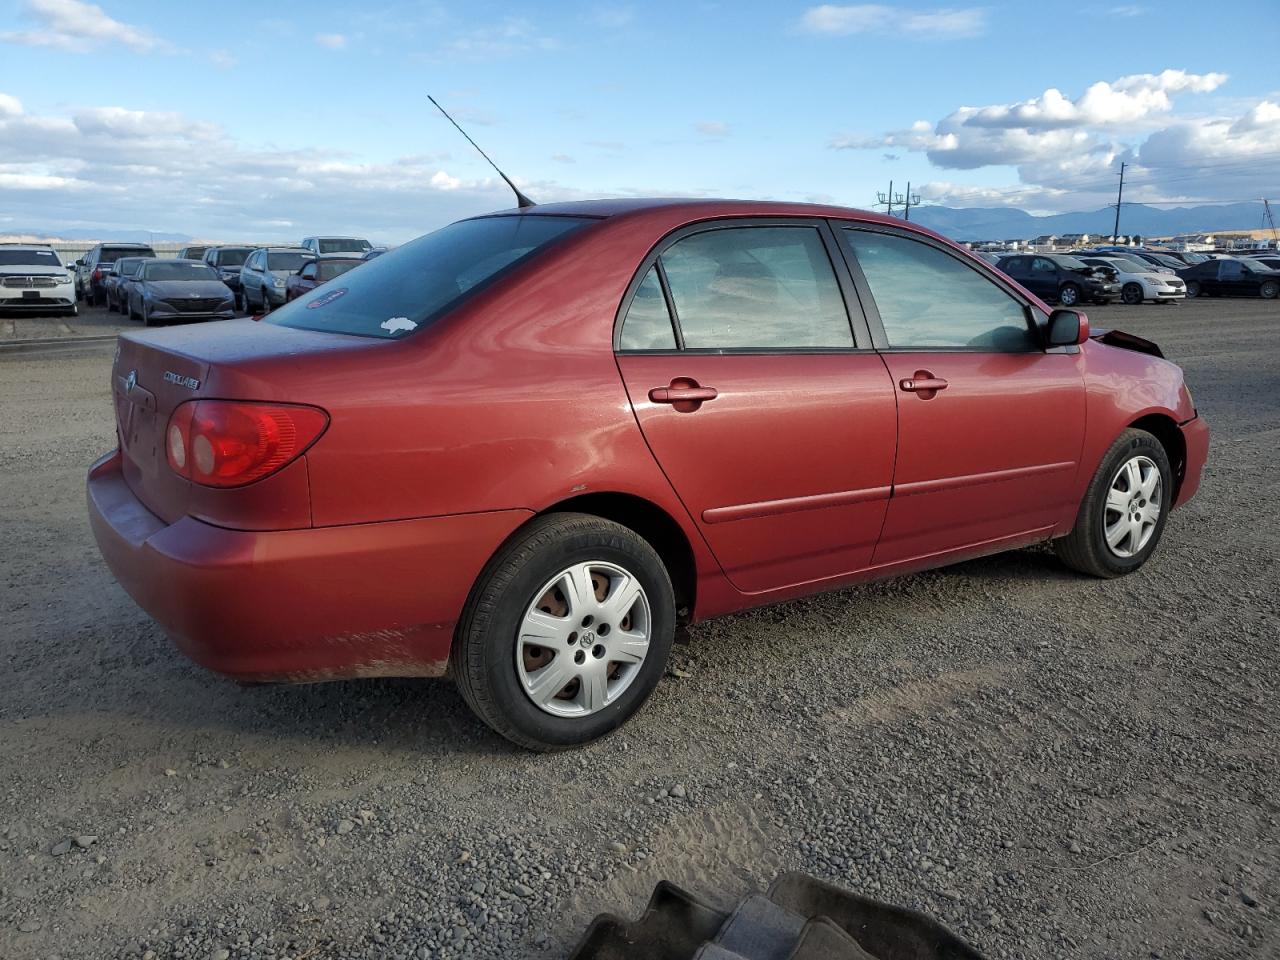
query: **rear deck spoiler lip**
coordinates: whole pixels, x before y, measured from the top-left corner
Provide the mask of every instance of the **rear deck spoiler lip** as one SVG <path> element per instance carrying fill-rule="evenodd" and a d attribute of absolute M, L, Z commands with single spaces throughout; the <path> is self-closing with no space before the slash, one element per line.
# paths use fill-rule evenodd
<path fill-rule="evenodd" d="M 1147 354 L 1163 359 L 1164 355 L 1158 345 L 1151 341 L 1119 330 L 1097 330 L 1090 333 L 1090 339 L 1112 346 Z"/>

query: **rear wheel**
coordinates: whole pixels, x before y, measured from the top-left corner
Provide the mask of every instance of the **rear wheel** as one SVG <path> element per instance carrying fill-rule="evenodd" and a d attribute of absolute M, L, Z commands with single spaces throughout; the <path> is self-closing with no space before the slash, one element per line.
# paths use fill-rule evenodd
<path fill-rule="evenodd" d="M 1144 292 L 1141 284 L 1135 282 L 1131 282 L 1124 285 L 1122 292 L 1122 298 L 1124 303 L 1130 305 L 1137 305 L 1142 303 L 1144 299 Z"/>
<path fill-rule="evenodd" d="M 1262 298 L 1269 299 L 1275 299 L 1280 293 L 1280 282 L 1270 280 L 1263 283 L 1260 289 L 1260 294 Z"/>
<path fill-rule="evenodd" d="M 1073 283 L 1066 283 L 1060 288 L 1059 297 L 1059 303 L 1063 306 L 1070 307 L 1075 305 L 1079 302 L 1081 293 L 1079 287 Z"/>
<path fill-rule="evenodd" d="M 675 600 L 668 572 L 654 549 L 634 531 L 613 522 L 582 514 L 551 514 L 532 521 L 485 567 L 457 628 L 450 666 L 465 701 L 491 728 L 521 746 L 536 750 L 563 749 L 591 742 L 615 730 L 642 706 L 662 676 L 674 636 Z"/>
<path fill-rule="evenodd" d="M 1067 536 L 1054 541 L 1055 552 L 1065 564 L 1079 571 L 1100 577 L 1111 578 L 1127 574 L 1141 567 L 1154 551 L 1162 533 L 1172 501 L 1171 471 L 1167 454 L 1158 440 L 1146 431 L 1130 429 L 1123 432 L 1104 456 L 1090 484 L 1073 529 Z"/>

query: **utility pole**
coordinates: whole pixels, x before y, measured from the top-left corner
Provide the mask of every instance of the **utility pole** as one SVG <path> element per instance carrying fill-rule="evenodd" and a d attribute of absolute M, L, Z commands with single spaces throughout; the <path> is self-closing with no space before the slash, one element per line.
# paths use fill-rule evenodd
<path fill-rule="evenodd" d="M 1118 242 L 1119 233 L 1120 215 L 1123 192 L 1124 174 L 1126 167 L 1126 163 L 1122 161 L 1120 172 L 1119 190 L 1115 206 L 1116 210 L 1112 239 L 1113 244 Z"/>
<path fill-rule="evenodd" d="M 919 194 L 912 194 L 910 183 L 908 180 L 906 195 L 905 196 L 904 219 L 910 221 L 910 210 L 911 206 L 920 204 L 921 199 Z"/>
<path fill-rule="evenodd" d="M 893 188 L 893 181 L 889 181 L 889 188 L 888 193 L 877 193 L 878 201 L 877 206 L 882 205 L 886 206 L 886 216 L 892 216 L 892 206 L 894 201 Z"/>
<path fill-rule="evenodd" d="M 1278 235 L 1275 220 L 1270 207 L 1268 198 L 1261 198 L 1264 206 L 1264 219 L 1270 226 L 1273 237 L 1273 242 L 1275 242 L 1279 251 L 1280 249 L 1280 235 Z"/>

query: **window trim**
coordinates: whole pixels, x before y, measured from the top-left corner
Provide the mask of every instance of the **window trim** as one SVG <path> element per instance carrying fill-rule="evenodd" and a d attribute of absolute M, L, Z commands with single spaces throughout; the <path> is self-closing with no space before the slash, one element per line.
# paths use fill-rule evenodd
<path fill-rule="evenodd" d="M 663 235 L 642 258 L 625 290 L 615 315 L 612 341 L 614 353 L 620 355 L 807 355 L 869 353 L 874 351 L 873 339 L 843 253 L 828 221 L 820 217 L 772 216 L 751 215 L 719 217 L 680 226 Z M 666 250 L 687 237 L 703 233 L 745 227 L 803 227 L 816 230 L 829 259 L 853 338 L 851 347 L 798 347 L 790 348 L 768 347 L 686 347 L 677 311 L 660 257 Z M 621 344 L 622 327 L 636 291 L 655 264 L 675 334 L 677 347 L 643 350 L 623 348 Z"/>
<path fill-rule="evenodd" d="M 1078 352 L 1079 347 L 1046 349 L 1047 317 L 1041 322 L 1038 315 L 1044 312 L 1014 285 L 1009 278 L 981 259 L 965 257 L 946 244 L 927 235 L 885 224 L 848 220 L 832 220 L 833 229 L 839 239 L 841 252 L 846 258 L 849 271 L 861 300 L 875 348 L 880 353 L 980 353 L 1018 355 L 1053 352 Z M 886 234 L 926 245 L 950 257 L 991 282 L 1022 306 L 1025 320 L 1038 345 L 1035 349 L 1013 352 L 992 350 L 986 347 L 952 346 L 907 346 L 895 347 L 889 344 L 877 304 L 851 244 L 843 232 L 856 230 L 860 232 Z"/>

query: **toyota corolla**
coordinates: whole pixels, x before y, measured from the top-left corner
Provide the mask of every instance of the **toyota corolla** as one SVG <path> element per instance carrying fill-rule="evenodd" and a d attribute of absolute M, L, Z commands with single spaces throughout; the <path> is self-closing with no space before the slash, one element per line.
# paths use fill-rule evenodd
<path fill-rule="evenodd" d="M 120 583 L 193 659 L 246 681 L 313 681 L 347 677 L 452 675 L 473 710 L 496 731 L 531 749 L 555 749 L 592 741 L 621 725 L 655 689 L 679 626 L 749 607 L 1049 541 L 1067 566 L 1101 578 L 1133 573 L 1152 556 L 1173 510 L 1197 492 L 1209 437 L 1178 369 L 1145 339 L 1090 330 L 1084 313 L 1051 309 L 987 263 L 916 225 L 846 208 L 749 202 L 620 200 L 538 206 L 464 220 L 405 245 L 297 299 L 258 323 L 248 319 L 121 335 L 111 380 L 119 443 L 89 469 L 88 504 L 97 544 Z"/>

